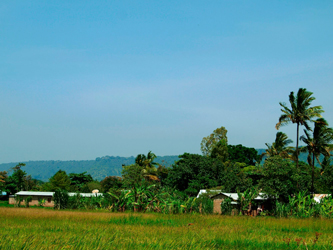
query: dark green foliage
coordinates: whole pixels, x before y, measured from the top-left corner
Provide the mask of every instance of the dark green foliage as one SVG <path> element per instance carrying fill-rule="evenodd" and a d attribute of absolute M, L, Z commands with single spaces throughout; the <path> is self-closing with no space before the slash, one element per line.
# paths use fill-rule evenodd
<path fill-rule="evenodd" d="M 89 188 L 88 190 L 87 185 L 89 182 L 93 182 L 93 179 L 91 175 L 86 172 L 82 172 L 84 173 L 77 174 L 73 173 L 69 174 L 70 182 L 71 180 L 70 187 L 71 191 L 75 191 L 84 192 L 88 191 L 89 193 Z"/>
<path fill-rule="evenodd" d="M 320 175 L 319 174 L 320 179 L 320 183 L 321 183 L 323 188 L 323 192 L 321 193 L 327 193 L 333 195 L 333 165 L 331 165 L 331 160 L 327 157 L 326 157 L 323 162 L 322 165 L 322 171 Z"/>
<path fill-rule="evenodd" d="M 264 164 L 263 171 L 263 177 L 260 182 L 260 186 L 265 193 L 271 196 L 278 197 L 282 201 L 287 201 L 289 195 L 296 192 L 296 181 L 294 175 L 296 169 L 292 162 L 279 156 L 275 156 L 267 159 Z"/>
<path fill-rule="evenodd" d="M 213 147 L 210 157 L 211 155 L 211 158 L 215 158 L 223 162 L 227 161 L 229 157 L 228 150 L 228 148 L 227 141 L 222 139 Z"/>
<path fill-rule="evenodd" d="M 10 193 L 8 194 L 14 194 L 25 189 L 25 182 L 26 172 L 21 169 L 21 168 L 26 165 L 23 163 L 19 163 L 14 167 L 12 168 L 13 172 L 12 175 L 7 178 L 6 179 L 6 191 Z"/>
<path fill-rule="evenodd" d="M 29 207 L 29 203 L 32 201 L 32 197 L 30 196 L 28 196 L 24 198 L 24 201 L 25 207 Z"/>
<path fill-rule="evenodd" d="M 165 185 L 165 182 L 168 176 L 169 170 L 170 169 L 162 165 L 158 165 L 160 166 L 157 169 L 157 176 L 159 179 L 161 183 L 161 185 Z"/>
<path fill-rule="evenodd" d="M 247 165 L 255 165 L 256 163 L 260 163 L 261 157 L 256 149 L 246 147 L 240 144 L 238 145 L 228 145 L 228 149 L 229 159 L 230 161 L 244 163 Z"/>
<path fill-rule="evenodd" d="M 179 190 L 185 192 L 190 195 L 196 195 L 200 189 L 205 189 L 213 187 L 218 186 L 220 182 L 220 176 L 223 170 L 223 163 L 217 159 L 213 159 L 209 157 L 193 154 L 186 153 L 180 156 L 181 159 L 173 165 L 169 172 L 168 177 L 166 181 L 170 187 L 174 187 Z"/>
<path fill-rule="evenodd" d="M 221 214 L 226 215 L 231 215 L 232 209 L 233 209 L 232 204 L 231 205 L 232 199 L 230 198 L 225 198 L 221 203 Z"/>
<path fill-rule="evenodd" d="M 46 191 L 54 191 L 58 189 L 67 190 L 67 192 L 70 188 L 71 181 L 69 177 L 65 171 L 59 170 L 55 175 L 50 178 L 49 183 L 46 183 L 45 187 Z"/>
<path fill-rule="evenodd" d="M 107 176 L 109 177 L 105 177 L 101 182 L 101 191 L 104 193 L 108 192 L 111 189 L 118 189 L 122 187 L 122 178 L 117 176 Z"/>
<path fill-rule="evenodd" d="M 137 164 L 131 164 L 133 165 L 124 166 L 122 171 L 123 183 L 124 187 L 132 187 L 140 183 L 141 183 L 142 180 L 144 180 L 143 171 L 142 173 L 143 167 Z"/>
<path fill-rule="evenodd" d="M 227 162 L 224 164 L 224 168 L 220 175 L 220 180 L 221 190 L 224 192 L 236 192 L 237 190 L 238 189 L 242 191 L 246 190 L 248 188 L 252 185 L 252 179 L 248 178 L 247 174 L 242 171 L 245 165 L 244 163 L 234 162 Z"/>
<path fill-rule="evenodd" d="M 69 202 L 69 196 L 67 191 L 66 190 L 56 189 L 53 197 L 54 201 L 54 209 L 64 209 L 68 208 Z"/>
<path fill-rule="evenodd" d="M 17 207 L 21 207 L 21 202 L 23 201 L 23 197 L 21 196 L 19 196 L 15 195 L 14 198 L 15 198 L 15 202 L 14 206 Z"/>
<path fill-rule="evenodd" d="M 196 206 L 196 211 L 203 214 L 213 214 L 214 206 L 214 201 L 206 194 L 204 194 L 197 198 L 195 202 Z"/>

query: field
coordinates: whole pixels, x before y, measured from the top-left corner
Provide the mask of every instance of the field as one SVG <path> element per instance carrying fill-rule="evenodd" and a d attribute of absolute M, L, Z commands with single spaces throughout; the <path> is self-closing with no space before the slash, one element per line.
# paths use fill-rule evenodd
<path fill-rule="evenodd" d="M 266 217 L 233 217 L 213 215 L 174 215 L 127 213 L 115 213 L 96 211 L 92 212 L 82 211 L 57 211 L 49 209 L 29 208 L 10 208 L 1 206 L 0 211 L 0 249 L 257 249 L 333 249 L 333 221 L 325 219 L 279 219 Z"/>

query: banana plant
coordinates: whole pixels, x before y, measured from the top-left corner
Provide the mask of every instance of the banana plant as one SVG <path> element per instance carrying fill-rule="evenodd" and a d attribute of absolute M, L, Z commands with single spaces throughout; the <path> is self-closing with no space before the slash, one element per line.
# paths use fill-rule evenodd
<path fill-rule="evenodd" d="M 132 191 L 130 190 L 128 191 L 121 191 L 120 195 L 117 195 L 111 192 L 108 192 L 108 194 L 116 199 L 116 201 L 113 208 L 116 209 L 118 209 L 118 211 L 125 211 L 126 205 L 128 205 L 128 202 L 131 196 L 130 195 Z"/>

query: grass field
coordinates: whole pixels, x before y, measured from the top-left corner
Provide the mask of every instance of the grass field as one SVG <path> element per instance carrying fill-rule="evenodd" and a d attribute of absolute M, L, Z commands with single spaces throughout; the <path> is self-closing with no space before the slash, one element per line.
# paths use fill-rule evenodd
<path fill-rule="evenodd" d="M 333 220 L 323 219 L 279 219 L 266 217 L 233 217 L 213 215 L 175 215 L 153 214 L 96 212 L 78 211 L 58 211 L 46 209 L 26 208 L 11 208 L 1 206 L 0 211 L 0 249 L 257 249 L 333 249 Z"/>

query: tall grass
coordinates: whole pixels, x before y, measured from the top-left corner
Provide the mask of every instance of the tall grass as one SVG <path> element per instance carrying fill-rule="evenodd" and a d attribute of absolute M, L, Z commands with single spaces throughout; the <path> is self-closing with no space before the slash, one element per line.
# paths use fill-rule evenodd
<path fill-rule="evenodd" d="M 119 213 L 58 210 L 48 210 L 32 208 L 10 208 L 0 207 L 0 249 L 257 249 L 332 249 L 333 227 L 333 221 L 328 219 L 278 219 L 271 217 L 254 218 L 248 217 L 189 214 Z"/>

